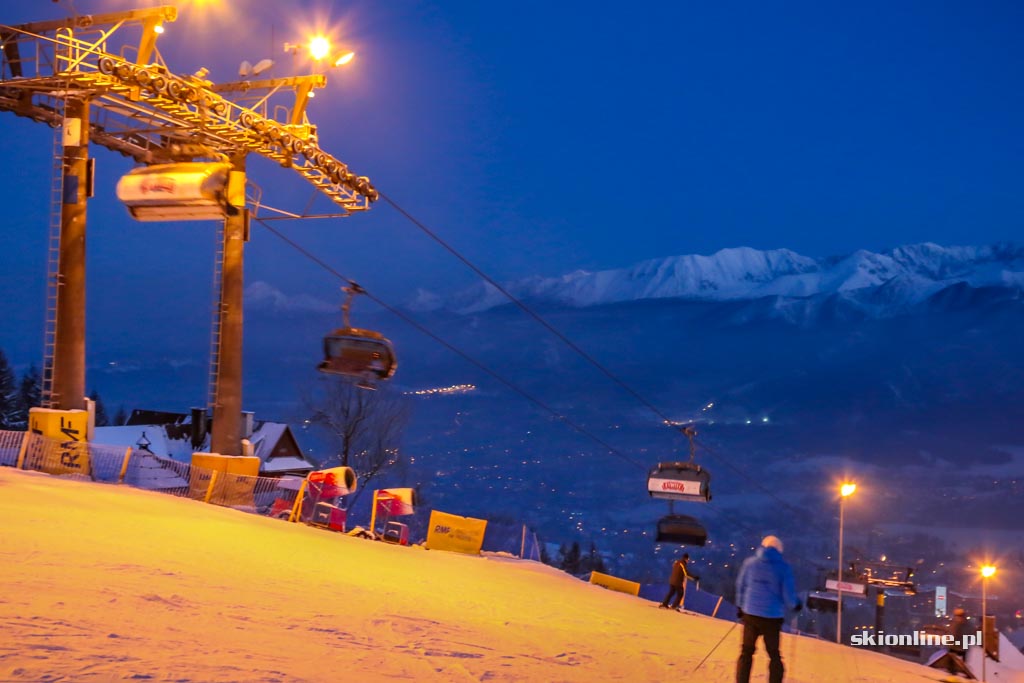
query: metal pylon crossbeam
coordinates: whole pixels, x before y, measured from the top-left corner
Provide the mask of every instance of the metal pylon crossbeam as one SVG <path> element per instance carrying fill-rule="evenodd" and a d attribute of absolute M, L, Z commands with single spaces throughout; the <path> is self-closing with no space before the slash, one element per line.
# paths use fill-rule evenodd
<path fill-rule="evenodd" d="M 90 140 L 143 163 L 154 164 L 190 158 L 235 155 L 241 151 L 259 154 L 295 171 L 347 213 L 365 211 L 379 196 L 369 179 L 351 172 L 348 166 L 319 147 L 314 127 L 305 122 L 278 122 L 261 111 L 238 104 L 220 93 L 239 92 L 238 83 L 220 87 L 196 77 L 175 75 L 161 63 L 140 64 L 112 53 L 108 44 L 115 33 L 131 23 L 143 23 L 143 31 L 151 30 L 155 15 L 171 21 L 176 14 L 153 15 L 166 7 L 115 14 L 15 26 L 0 25 L 0 110 L 59 126 L 61 117 L 57 99 L 76 96 L 90 100 Z M 280 79 L 279 88 L 296 91 L 324 86 L 326 80 L 320 75 Z M 75 35 L 85 32 L 99 38 L 87 41 Z M 105 30 L 102 21 L 112 24 Z"/>

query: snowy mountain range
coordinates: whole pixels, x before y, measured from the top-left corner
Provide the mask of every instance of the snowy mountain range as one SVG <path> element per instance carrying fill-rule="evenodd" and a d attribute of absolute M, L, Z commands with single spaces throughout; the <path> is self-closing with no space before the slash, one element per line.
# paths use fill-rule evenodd
<path fill-rule="evenodd" d="M 888 317 L 926 300 L 949 287 L 992 288 L 1008 291 L 1016 298 L 1024 288 L 1024 247 L 1011 244 L 951 247 L 927 243 L 905 246 L 881 253 L 860 250 L 848 255 L 823 258 L 807 257 L 786 249 L 762 251 L 745 247 L 723 249 L 709 256 L 687 255 L 648 260 L 626 268 L 594 272 L 578 271 L 554 278 L 533 277 L 501 285 L 517 298 L 579 308 L 647 299 L 681 299 L 695 301 L 732 301 L 774 298 L 783 303 L 797 301 L 808 303 L 835 296 L 871 317 Z M 482 282 L 447 299 L 422 290 L 410 307 L 422 311 L 443 309 L 461 313 L 476 313 L 509 303 L 507 298 L 493 286 Z"/>

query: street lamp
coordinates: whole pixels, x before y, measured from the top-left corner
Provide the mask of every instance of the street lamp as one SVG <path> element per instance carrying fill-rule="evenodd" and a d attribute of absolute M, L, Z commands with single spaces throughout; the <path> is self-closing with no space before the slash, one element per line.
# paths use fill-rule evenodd
<path fill-rule="evenodd" d="M 988 579 L 994 575 L 996 571 L 996 566 L 986 564 L 981 567 L 982 583 L 982 613 L 981 617 L 982 635 L 982 682 L 986 682 L 986 671 L 987 649 L 986 643 L 987 637 L 987 627 L 986 618 L 987 610 L 986 606 L 987 596 L 987 587 Z"/>
<path fill-rule="evenodd" d="M 836 640 L 837 644 L 841 644 L 842 602 L 843 562 L 843 537 L 844 515 L 844 507 L 845 499 L 856 491 L 856 484 L 852 483 L 843 483 L 840 488 L 840 512 L 839 535 L 838 564 L 837 587 L 837 629 Z"/>

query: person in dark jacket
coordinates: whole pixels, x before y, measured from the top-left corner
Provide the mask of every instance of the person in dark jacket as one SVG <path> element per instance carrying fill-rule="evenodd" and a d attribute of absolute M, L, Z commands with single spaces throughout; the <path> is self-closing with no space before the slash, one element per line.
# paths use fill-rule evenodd
<path fill-rule="evenodd" d="M 783 544 L 776 536 L 766 536 L 755 555 L 746 559 L 741 566 L 736 582 L 736 596 L 739 618 L 744 626 L 741 652 L 737 665 L 736 683 L 749 683 L 751 670 L 757 639 L 763 637 L 765 649 L 769 657 L 769 683 L 781 683 L 785 674 L 779 647 L 781 630 L 787 607 L 799 612 L 803 605 L 796 595 L 794 578 L 791 566 L 782 558 Z"/>
<path fill-rule="evenodd" d="M 670 590 L 660 605 L 661 608 L 679 610 L 685 598 L 687 579 L 699 580 L 699 577 L 691 574 L 688 569 L 689 554 L 684 553 L 681 558 L 674 561 L 672 567 L 670 578 Z"/>
<path fill-rule="evenodd" d="M 960 662 L 952 660 L 948 662 L 947 667 L 950 673 L 959 673 L 960 669 L 959 664 L 966 660 L 966 650 L 963 646 L 964 636 L 970 632 L 970 628 L 967 623 L 965 610 L 962 608 L 956 608 L 953 613 L 953 617 L 950 632 L 954 639 L 954 643 L 948 648 L 950 653 L 958 658 Z"/>

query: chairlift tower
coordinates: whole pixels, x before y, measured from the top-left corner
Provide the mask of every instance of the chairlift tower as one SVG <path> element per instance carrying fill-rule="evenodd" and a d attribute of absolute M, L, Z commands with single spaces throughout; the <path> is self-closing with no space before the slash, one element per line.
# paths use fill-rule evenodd
<path fill-rule="evenodd" d="M 46 339 L 44 347 L 44 406 L 68 411 L 85 407 L 85 251 L 87 199 L 93 195 L 93 160 L 88 156 L 91 142 L 151 167 L 184 162 L 228 162 L 232 177 L 242 179 L 243 197 L 222 201 L 224 233 L 211 359 L 213 424 L 211 450 L 226 455 L 241 455 L 242 324 L 244 243 L 248 240 L 249 210 L 244 197 L 245 157 L 254 152 L 298 174 L 336 205 L 338 218 L 367 210 L 379 195 L 367 178 L 351 172 L 347 165 L 320 148 L 316 130 L 305 115 L 306 103 L 313 90 L 327 85 L 323 74 L 216 84 L 204 79 L 206 74 L 176 75 L 168 68 L 155 45 L 166 24 L 176 21 L 178 10 L 170 5 L 16 25 L 0 25 L 0 109 L 49 125 L 59 131 L 55 137 Z M 169 210 L 165 217 L 151 216 L 148 220 L 181 220 L 181 215 Z"/>

